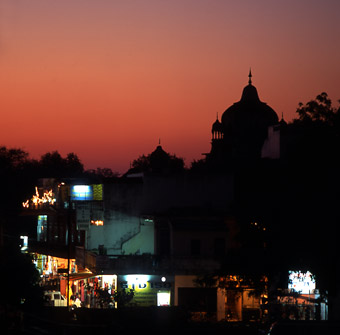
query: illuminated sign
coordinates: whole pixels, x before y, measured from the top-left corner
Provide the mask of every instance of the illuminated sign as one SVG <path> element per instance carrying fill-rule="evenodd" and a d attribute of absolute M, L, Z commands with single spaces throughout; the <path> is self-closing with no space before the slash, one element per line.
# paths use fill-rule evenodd
<path fill-rule="evenodd" d="M 71 188 L 71 200 L 78 201 L 89 200 L 93 200 L 93 190 L 92 186 L 88 185 L 73 185 Z"/>
<path fill-rule="evenodd" d="M 103 200 L 103 185 L 101 184 L 94 184 L 93 186 L 92 184 L 93 190 L 93 200 L 97 200 L 99 201 Z"/>
<path fill-rule="evenodd" d="M 170 278 L 163 277 L 154 275 L 143 275 L 138 274 L 134 275 L 123 275 L 118 277 L 118 289 L 134 289 L 134 296 L 130 304 L 136 304 L 139 306 L 170 306 L 170 299 L 172 284 Z"/>
<path fill-rule="evenodd" d="M 158 292 L 157 295 L 157 306 L 170 306 L 170 292 Z"/>
<path fill-rule="evenodd" d="M 289 271 L 289 275 L 288 288 L 293 290 L 302 294 L 309 294 L 314 293 L 314 291 L 316 287 L 316 282 L 314 277 L 311 272 L 307 271 L 308 272 L 296 271 Z"/>

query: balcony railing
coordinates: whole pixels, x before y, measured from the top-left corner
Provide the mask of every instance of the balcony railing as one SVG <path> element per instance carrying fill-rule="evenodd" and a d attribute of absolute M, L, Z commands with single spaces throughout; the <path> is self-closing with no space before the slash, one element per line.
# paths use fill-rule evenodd
<path fill-rule="evenodd" d="M 155 255 L 119 255 L 115 256 L 101 255 L 96 256 L 96 268 L 97 272 L 101 272 L 101 271 L 113 273 L 146 273 L 150 274 L 160 272 L 173 272 L 187 274 L 198 272 L 201 273 L 219 270 L 221 265 L 218 260 L 208 257 L 202 257 L 200 258 L 187 256 L 177 257 L 163 257 Z"/>

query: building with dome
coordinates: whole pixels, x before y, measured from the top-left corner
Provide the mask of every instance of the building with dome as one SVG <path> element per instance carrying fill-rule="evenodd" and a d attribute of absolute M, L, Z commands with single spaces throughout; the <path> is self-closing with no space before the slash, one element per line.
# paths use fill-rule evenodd
<path fill-rule="evenodd" d="M 275 111 L 268 105 L 260 100 L 256 87 L 252 85 L 252 74 L 250 70 L 248 84 L 243 90 L 241 99 L 226 109 L 222 115 L 220 122 L 218 117 L 212 126 L 212 142 L 211 151 L 207 156 L 207 161 L 214 163 L 220 163 L 243 162 L 251 160 L 255 160 L 261 158 L 261 151 L 268 134 L 268 128 L 280 123 L 278 117 Z"/>
<path fill-rule="evenodd" d="M 31 202 L 23 203 L 24 216 L 35 215 L 36 243 L 30 242 L 29 250 L 41 255 L 37 260 L 46 274 L 52 259 L 65 257 L 67 243 L 74 246 L 74 264 L 80 269 L 88 269 L 94 272 L 73 273 L 74 292 L 79 293 L 83 302 L 94 292 L 84 290 L 92 281 L 86 282 L 91 276 L 101 277 L 102 286 L 108 284 L 105 278 L 110 278 L 111 286 L 117 289 L 137 288 L 134 303 L 138 306 L 180 306 L 196 315 L 215 315 L 218 321 L 242 321 L 265 319 L 269 313 L 265 290 L 261 299 L 254 294 L 259 288 L 243 281 L 246 274 L 275 273 L 275 280 L 270 284 L 274 286 L 280 276 L 286 276 L 288 263 L 297 269 L 313 263 L 313 257 L 322 255 L 322 266 L 331 267 L 327 262 L 329 239 L 320 227 L 331 217 L 327 212 L 334 213 L 327 202 L 327 211 L 317 209 L 315 200 L 320 194 L 308 177 L 301 183 L 295 165 L 286 164 L 282 148 L 291 134 L 283 119 L 279 122 L 276 112 L 260 99 L 250 71 L 248 84 L 243 90 L 241 99 L 225 110 L 220 120 L 218 116 L 212 126 L 211 152 L 194 169 L 186 170 L 182 159 L 165 151 L 159 142 L 154 151 L 135 160 L 127 173 L 122 177 L 99 179 L 42 180 Z M 54 263 L 51 280 L 65 281 L 64 268 L 59 274 L 58 263 Z M 33 203 L 39 194 L 55 195 L 52 204 L 43 202 Z M 325 242 L 313 245 L 315 231 Z M 330 199 L 328 186 L 321 189 L 325 199 Z M 215 284 L 210 280 L 216 273 L 222 282 Z M 300 311 L 314 307 L 303 302 Z M 308 213 L 310 203 L 314 208 Z"/>

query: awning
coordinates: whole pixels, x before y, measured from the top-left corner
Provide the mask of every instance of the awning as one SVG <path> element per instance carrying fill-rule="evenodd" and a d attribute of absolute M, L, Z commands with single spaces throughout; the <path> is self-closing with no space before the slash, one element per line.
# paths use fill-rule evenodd
<path fill-rule="evenodd" d="M 74 273 L 70 274 L 69 279 L 70 281 L 74 281 L 81 280 L 89 278 L 94 277 L 97 275 L 91 272 L 80 272 L 78 273 Z M 67 279 L 67 276 L 66 277 Z"/>

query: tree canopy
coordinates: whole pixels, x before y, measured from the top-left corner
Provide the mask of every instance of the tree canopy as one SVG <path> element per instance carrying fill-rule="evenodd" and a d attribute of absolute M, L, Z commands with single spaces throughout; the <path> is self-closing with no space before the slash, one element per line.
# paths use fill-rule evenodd
<path fill-rule="evenodd" d="M 288 156 L 290 160 L 302 166 L 311 165 L 317 166 L 323 170 L 324 169 L 339 164 L 340 152 L 340 106 L 333 107 L 332 102 L 327 93 L 323 92 L 314 99 L 304 104 L 300 102 L 296 112 L 298 116 L 292 123 L 288 125 L 288 133 L 290 143 L 288 150 Z"/>
<path fill-rule="evenodd" d="M 41 156 L 40 160 L 31 159 L 28 153 L 21 149 L 17 148 L 8 148 L 3 145 L 0 149 L 0 177 L 2 190 L 0 193 L 0 214 L 1 212 L 0 224 L 4 234 L 11 236 L 16 234 L 16 229 L 18 229 L 18 221 L 17 216 L 21 209 L 21 204 L 31 193 L 39 178 L 79 177 L 84 173 L 84 169 L 83 165 L 76 154 L 70 153 L 63 157 L 56 151 L 47 153 Z"/>
<path fill-rule="evenodd" d="M 161 146 L 158 146 L 155 151 L 147 155 L 141 155 L 140 157 L 133 161 L 132 165 L 132 169 L 136 172 L 166 173 L 176 173 L 184 171 L 184 162 L 183 158 L 180 158 L 175 155 L 170 154 L 164 151 Z"/>
<path fill-rule="evenodd" d="M 42 289 L 39 285 L 40 276 L 38 271 L 33 264 L 32 259 L 30 255 L 21 253 L 19 249 L 16 245 L 9 245 L 0 247 L 0 264 L 3 274 L 0 278 L 0 287 L 2 288 L 2 292 L 0 296 L 0 304 L 7 304 L 13 306 L 20 306 L 23 302 L 26 305 L 42 305 Z"/>
<path fill-rule="evenodd" d="M 73 177 L 80 176 L 84 171 L 83 165 L 77 155 L 73 153 L 68 153 L 64 159 L 57 150 L 52 152 L 49 152 L 43 155 L 38 163 L 40 170 L 41 176 L 52 177 Z"/>
<path fill-rule="evenodd" d="M 332 127 L 338 127 L 340 119 L 340 106 L 336 107 L 332 107 L 332 102 L 327 93 L 323 92 L 316 96 L 315 100 L 312 100 L 304 104 L 300 102 L 296 112 L 297 112 L 298 116 L 298 121 L 306 123 L 311 122 L 318 122 L 326 124 Z"/>

